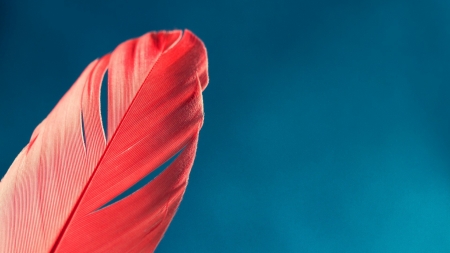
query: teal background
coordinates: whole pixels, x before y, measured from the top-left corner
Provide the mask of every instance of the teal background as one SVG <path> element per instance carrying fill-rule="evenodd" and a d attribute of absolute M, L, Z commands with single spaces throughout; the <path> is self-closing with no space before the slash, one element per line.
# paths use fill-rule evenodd
<path fill-rule="evenodd" d="M 450 1 L 384 0 L 355 1 L 347 0 L 254 1 L 246 0 L 216 1 L 129 1 L 105 0 L 59 1 L 53 0 L 31 1 L 0 0 L 0 175 L 4 174 L 15 157 L 28 141 L 34 127 L 47 115 L 89 62 L 111 51 L 121 42 L 152 30 L 189 28 L 205 42 L 209 56 L 210 84 L 204 93 L 205 123 L 201 133 L 197 157 L 185 197 L 157 252 L 383 252 L 450 252 Z"/>

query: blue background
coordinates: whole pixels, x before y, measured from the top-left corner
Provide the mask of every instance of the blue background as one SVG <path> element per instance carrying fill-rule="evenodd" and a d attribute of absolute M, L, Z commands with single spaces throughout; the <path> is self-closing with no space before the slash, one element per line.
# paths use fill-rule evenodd
<path fill-rule="evenodd" d="M 199 149 L 186 194 L 178 213 L 156 252 L 450 252 L 450 1 L 385 0 L 353 1 L 348 0 L 258 1 L 241 0 L 221 1 L 121 1 L 113 0 L 51 1 L 14 1 L 0 0 L 0 175 L 4 174 L 16 155 L 28 141 L 33 129 L 49 112 L 90 61 L 111 51 L 121 42 L 152 30 L 189 28 L 205 42 L 209 55 L 210 83 L 204 95 L 206 117 L 200 138 Z"/>

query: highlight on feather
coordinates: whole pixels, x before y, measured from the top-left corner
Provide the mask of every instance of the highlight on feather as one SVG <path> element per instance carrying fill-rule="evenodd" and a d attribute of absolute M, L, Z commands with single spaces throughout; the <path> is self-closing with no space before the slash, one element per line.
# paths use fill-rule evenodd
<path fill-rule="evenodd" d="M 199 131 L 203 123 L 203 107 L 202 92 L 208 84 L 208 68 L 206 47 L 190 30 L 176 31 L 152 32 L 120 44 L 113 52 L 89 64 L 74 84 L 45 119 L 34 131 L 27 146 L 21 151 L 1 181 L 0 194 L 0 252 L 153 252 L 162 238 L 178 207 L 185 191 L 196 151 Z M 102 120 L 100 96 L 105 73 L 107 73 L 107 91 L 106 120 Z"/>

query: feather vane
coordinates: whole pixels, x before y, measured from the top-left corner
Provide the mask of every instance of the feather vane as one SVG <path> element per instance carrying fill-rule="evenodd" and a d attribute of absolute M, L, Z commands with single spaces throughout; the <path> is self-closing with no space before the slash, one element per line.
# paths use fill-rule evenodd
<path fill-rule="evenodd" d="M 0 183 L 0 252 L 78 252 L 153 252 L 164 234 L 176 211 L 184 194 L 196 151 L 199 131 L 203 123 L 203 107 L 202 92 L 208 84 L 208 68 L 206 50 L 203 43 L 191 32 L 187 31 L 153 32 L 122 43 L 111 53 L 91 63 L 45 119 L 34 131 L 28 144 L 19 154 Z M 173 162 L 153 180 L 132 194 L 112 204 L 107 203 L 134 185 L 147 175 L 155 170 L 175 154 L 178 154 Z M 108 79 L 107 132 L 104 131 L 100 107 L 101 84 L 106 72 Z"/>

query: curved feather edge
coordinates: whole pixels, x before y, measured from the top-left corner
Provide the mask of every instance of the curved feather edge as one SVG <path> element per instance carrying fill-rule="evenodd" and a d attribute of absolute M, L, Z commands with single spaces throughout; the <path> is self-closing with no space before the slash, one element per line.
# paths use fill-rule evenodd
<path fill-rule="evenodd" d="M 0 252 L 153 252 L 162 238 L 178 207 L 184 193 L 196 151 L 199 131 L 203 123 L 203 109 L 202 92 L 208 84 L 208 67 L 206 49 L 203 44 L 192 32 L 185 30 L 184 34 L 180 31 L 149 33 L 139 38 L 127 41 L 118 46 L 113 52 L 90 64 L 42 123 L 35 129 L 28 144 L 18 155 L 1 182 L 0 195 Z M 99 210 L 103 206 L 157 168 L 180 150 L 180 154 L 160 175 L 130 196 Z M 103 132 L 100 107 L 100 95 L 102 79 L 108 69 L 108 133 Z"/>

